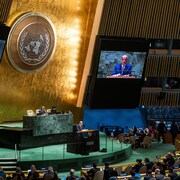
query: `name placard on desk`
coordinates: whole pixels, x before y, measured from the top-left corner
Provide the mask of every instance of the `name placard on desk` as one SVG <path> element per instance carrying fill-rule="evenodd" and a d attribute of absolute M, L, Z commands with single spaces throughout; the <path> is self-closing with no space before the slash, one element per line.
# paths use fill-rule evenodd
<path fill-rule="evenodd" d="M 137 77 L 133 76 L 106 76 L 106 78 L 110 78 L 119 79 L 135 79 Z"/>

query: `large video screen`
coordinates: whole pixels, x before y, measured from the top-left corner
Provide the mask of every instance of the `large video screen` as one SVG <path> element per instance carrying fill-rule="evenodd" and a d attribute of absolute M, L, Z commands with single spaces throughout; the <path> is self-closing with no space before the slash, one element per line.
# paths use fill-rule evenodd
<path fill-rule="evenodd" d="M 97 78 L 116 78 L 120 76 L 122 77 L 120 78 L 142 78 L 145 61 L 147 54 L 147 52 L 127 51 L 115 51 L 103 50 L 100 52 L 100 56 L 98 68 Z M 128 59 L 125 61 L 126 57 Z M 124 62 L 124 67 L 123 65 Z"/>
<path fill-rule="evenodd" d="M 95 109 L 114 108 L 112 109 L 125 108 L 135 108 L 139 106 L 140 94 L 144 81 L 144 70 L 146 65 L 146 61 L 150 44 L 148 40 L 144 39 L 125 38 L 97 36 L 93 54 L 92 61 L 91 72 L 89 76 L 88 83 L 86 91 L 85 103 L 84 104 L 89 107 Z"/>

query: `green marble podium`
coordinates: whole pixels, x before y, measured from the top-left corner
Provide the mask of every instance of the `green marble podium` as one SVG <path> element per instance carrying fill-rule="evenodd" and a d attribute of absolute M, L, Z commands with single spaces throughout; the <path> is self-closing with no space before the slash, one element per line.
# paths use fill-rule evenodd
<path fill-rule="evenodd" d="M 71 113 L 68 113 L 64 114 L 55 114 L 43 116 L 23 116 L 23 128 L 25 128 L 32 129 L 33 133 L 33 136 L 37 136 L 48 135 L 66 133 L 72 133 L 73 131 L 73 114 Z"/>

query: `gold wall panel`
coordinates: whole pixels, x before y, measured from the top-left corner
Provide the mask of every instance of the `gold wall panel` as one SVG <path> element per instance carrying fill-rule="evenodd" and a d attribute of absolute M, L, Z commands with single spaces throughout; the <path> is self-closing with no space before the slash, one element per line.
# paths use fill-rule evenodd
<path fill-rule="evenodd" d="M 6 24 L 12 27 L 15 21 L 24 14 L 30 12 L 38 12 L 43 14 L 51 20 L 55 28 L 56 34 L 56 49 L 50 63 L 45 68 L 38 72 L 30 73 L 26 74 L 18 71 L 10 65 L 7 55 L 7 53 L 4 53 L 0 68 L 0 122 L 19 119 L 25 114 L 27 109 L 31 109 L 35 110 L 43 105 L 50 109 L 52 106 L 56 106 L 58 111 L 73 111 L 75 123 L 83 118 L 83 108 L 77 108 L 76 103 L 84 65 L 90 36 L 95 13 L 97 2 L 97 0 L 76 0 L 78 1 L 70 0 L 17 0 L 13 0 L 10 13 Z"/>

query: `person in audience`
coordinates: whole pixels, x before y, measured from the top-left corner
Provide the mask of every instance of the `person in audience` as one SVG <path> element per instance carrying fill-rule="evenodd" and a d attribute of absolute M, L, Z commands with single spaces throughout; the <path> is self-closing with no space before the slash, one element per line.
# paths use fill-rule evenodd
<path fill-rule="evenodd" d="M 91 178 L 89 179 L 93 179 L 96 172 L 101 170 L 99 169 L 101 168 L 97 168 L 97 164 L 95 162 L 94 164 L 93 162 L 92 167 L 91 169 L 87 171 L 88 177 L 89 177 Z M 88 179 L 90 178 L 86 178 Z"/>
<path fill-rule="evenodd" d="M 152 142 L 155 138 L 156 129 L 154 127 L 156 126 L 151 125 L 147 128 L 149 128 L 149 135 L 151 139 Z"/>
<path fill-rule="evenodd" d="M 133 131 L 133 135 L 137 135 L 138 134 L 138 130 L 137 126 L 134 126 Z"/>
<path fill-rule="evenodd" d="M 16 170 L 14 174 L 13 173 L 13 178 L 11 179 L 16 180 L 24 180 L 25 178 L 24 174 L 21 169 L 20 167 L 16 167 Z"/>
<path fill-rule="evenodd" d="M 151 170 L 154 164 L 153 162 L 150 162 L 149 158 L 144 158 L 144 165 L 146 165 L 147 169 L 147 170 Z"/>
<path fill-rule="evenodd" d="M 48 171 L 44 174 L 43 179 L 46 180 L 58 180 L 59 179 L 57 174 L 58 173 L 54 171 L 52 166 L 49 166 L 48 169 Z"/>
<path fill-rule="evenodd" d="M 110 167 L 108 162 L 107 162 L 103 165 L 105 165 L 104 172 L 104 180 L 109 180 L 109 179 L 112 175 L 113 169 L 114 168 Z"/>
<path fill-rule="evenodd" d="M 149 168 L 145 177 L 144 175 L 144 180 L 148 180 L 152 178 L 153 178 L 152 172 Z"/>
<path fill-rule="evenodd" d="M 39 178 L 39 174 L 36 169 L 35 165 L 31 165 L 31 170 L 28 174 L 28 175 L 27 179 L 30 180 L 37 180 Z"/>
<path fill-rule="evenodd" d="M 119 129 L 117 126 L 114 132 L 114 137 L 116 137 L 120 134 Z"/>
<path fill-rule="evenodd" d="M 113 170 L 111 174 L 111 178 L 110 176 L 109 180 L 117 180 L 117 178 L 118 174 L 116 170 Z"/>
<path fill-rule="evenodd" d="M 172 178 L 171 179 L 171 180 L 175 180 L 178 176 L 179 175 L 175 172 L 174 172 L 172 167 L 169 167 L 169 172 L 168 177 Z"/>
<path fill-rule="evenodd" d="M 164 136 L 167 130 L 167 129 L 163 120 L 162 119 L 157 128 L 158 134 L 158 142 L 160 142 L 160 138 L 162 137 L 163 141 L 164 144 L 165 142 L 165 136 Z"/>
<path fill-rule="evenodd" d="M 166 166 L 170 167 L 174 167 L 173 166 L 175 162 L 175 160 L 172 154 L 173 153 L 168 152 L 168 153 L 163 160 L 166 165 Z"/>
<path fill-rule="evenodd" d="M 0 177 L 4 177 L 2 178 L 6 179 L 6 174 L 3 170 L 2 166 L 0 166 Z"/>
<path fill-rule="evenodd" d="M 136 159 L 136 164 L 132 167 L 134 168 L 132 168 L 135 173 L 139 173 L 139 169 L 143 166 L 142 161 L 142 159 Z"/>
<path fill-rule="evenodd" d="M 76 180 L 75 171 L 74 169 L 70 169 L 70 170 L 69 174 L 70 172 L 69 176 L 66 177 L 66 180 Z"/>
<path fill-rule="evenodd" d="M 155 169 L 155 178 L 158 180 L 164 180 L 165 175 L 163 174 L 161 174 L 160 169 L 156 168 L 158 169 Z"/>
<path fill-rule="evenodd" d="M 85 126 L 83 122 L 84 121 L 79 121 L 79 124 L 77 126 L 77 131 L 81 131 L 87 128 Z"/>
<path fill-rule="evenodd" d="M 170 131 L 172 136 L 172 142 L 174 146 L 175 144 L 175 140 L 177 136 L 178 132 L 179 134 L 179 129 L 176 123 L 175 122 L 174 120 L 171 125 Z"/>
<path fill-rule="evenodd" d="M 139 139 L 138 144 L 139 142 L 139 146 L 143 147 L 142 143 L 144 139 L 144 138 L 146 135 L 144 131 L 142 129 L 139 134 Z"/>
<path fill-rule="evenodd" d="M 157 162 L 157 163 L 153 165 L 152 170 L 154 173 L 156 169 L 160 169 L 161 173 L 164 174 L 165 174 L 165 172 L 164 168 L 161 163 L 162 162 Z"/>

